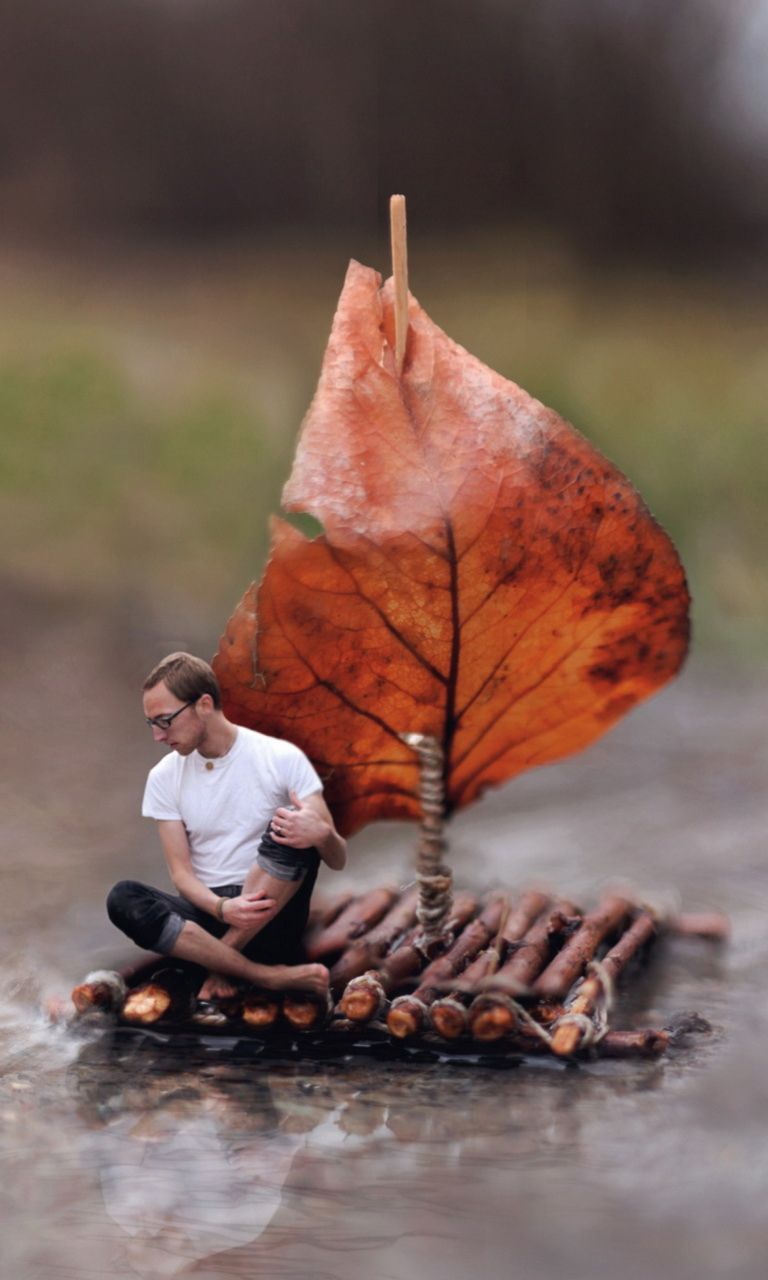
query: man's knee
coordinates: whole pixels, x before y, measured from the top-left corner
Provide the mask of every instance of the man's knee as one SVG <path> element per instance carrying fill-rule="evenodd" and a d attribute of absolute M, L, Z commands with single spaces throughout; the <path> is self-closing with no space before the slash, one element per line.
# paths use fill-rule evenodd
<path fill-rule="evenodd" d="M 150 950 L 171 949 L 158 946 L 171 918 L 174 923 L 175 936 L 179 932 L 183 922 L 158 895 L 157 891 L 139 882 L 126 880 L 117 883 L 110 891 L 107 898 L 107 912 L 112 923 L 140 947 Z"/>
<path fill-rule="evenodd" d="M 119 927 L 123 927 L 123 923 L 131 918 L 137 906 L 146 893 L 146 887 L 139 882 L 131 880 L 122 880 L 112 887 L 107 897 L 106 904 L 108 915 L 112 923 Z"/>

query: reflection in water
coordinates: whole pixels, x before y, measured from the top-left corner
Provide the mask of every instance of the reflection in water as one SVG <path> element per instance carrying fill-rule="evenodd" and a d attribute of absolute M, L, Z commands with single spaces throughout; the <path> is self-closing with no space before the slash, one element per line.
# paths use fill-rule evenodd
<path fill-rule="evenodd" d="M 7 1000 L 5 1031 L 24 1052 L 0 1082 L 4 1120 L 10 1117 L 32 1149 L 6 1148 L 19 1176 L 16 1215 L 42 1225 L 35 1236 L 11 1236 L 16 1280 L 82 1280 L 90 1274 L 153 1277 L 188 1275 L 203 1280 L 290 1276 L 300 1280 L 387 1280 L 410 1273 L 456 1280 L 502 1264 L 512 1241 L 521 1275 L 599 1277 L 614 1272 L 625 1248 L 667 1275 L 708 1274 L 711 1259 L 740 1256 L 721 1225 L 709 1232 L 700 1207 L 713 1199 L 712 1135 L 701 1122 L 715 1098 L 694 1088 L 692 1068 L 719 1053 L 716 1036 L 667 1061 L 597 1062 L 576 1068 L 538 1060 L 509 1070 L 367 1061 L 273 1063 L 219 1048 L 177 1050 L 135 1033 L 51 1030 L 23 1001 Z M 680 1219 L 691 1215 L 700 1253 L 681 1256 Z M 742 1242 L 742 1262 L 730 1274 L 747 1276 L 753 1253 Z M 692 1201 L 681 1172 L 700 1181 Z M 744 1150 L 753 1151 L 755 1135 L 744 1128 Z M 748 1071 L 740 1081 L 746 1098 L 752 1083 Z M 586 1226 L 600 1235 L 578 1244 Z M 631 1259 L 622 1266 L 623 1277 L 634 1277 Z M 711 966 L 703 952 L 702 975 Z M 677 1256 L 677 1270 L 663 1270 Z"/>
<path fill-rule="evenodd" d="M 365 1176 L 346 1178 L 358 1220 L 378 1214 L 382 1193 L 393 1203 L 393 1178 L 410 1214 L 434 1212 L 443 1180 L 477 1164 L 502 1169 L 507 1161 L 535 1162 L 578 1149 L 584 1112 L 614 1095 L 655 1088 L 664 1074 L 659 1063 L 624 1064 L 620 1074 L 601 1063 L 593 1075 L 556 1068 L 533 1071 L 520 1090 L 509 1088 L 510 1073 L 478 1073 L 470 1068 L 383 1068 L 367 1062 L 268 1066 L 258 1061 L 220 1062 L 201 1052 L 183 1057 L 140 1036 L 108 1034 L 83 1048 L 67 1071 L 81 1120 L 101 1137 L 90 1148 L 107 1215 L 126 1235 L 121 1257 L 141 1276 L 187 1274 L 191 1262 L 227 1252 L 229 1276 L 241 1250 L 261 1238 L 285 1199 L 289 1207 L 298 1200 L 319 1246 L 339 1246 L 341 1222 L 329 1222 L 329 1203 L 339 1212 L 336 1152 L 351 1171 L 365 1169 Z M 377 1148 L 387 1163 L 371 1181 L 369 1161 Z M 438 1156 L 441 1181 L 420 1177 Z"/>

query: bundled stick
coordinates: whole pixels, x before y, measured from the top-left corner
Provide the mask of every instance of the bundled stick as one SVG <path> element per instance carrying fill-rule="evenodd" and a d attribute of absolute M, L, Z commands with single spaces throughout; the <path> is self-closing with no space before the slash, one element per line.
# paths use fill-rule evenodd
<path fill-rule="evenodd" d="M 567 1001 L 565 1013 L 553 1024 L 551 1047 L 558 1056 L 568 1056 L 599 1038 L 604 1039 L 608 1009 L 611 1001 L 613 984 L 635 956 L 656 934 L 657 926 L 653 916 L 648 911 L 641 911 L 617 943 L 577 986 Z"/>
<path fill-rule="evenodd" d="M 124 975 L 116 971 L 99 970 L 88 974 L 83 981 L 72 990 L 71 997 L 77 1014 L 82 1015 L 91 1012 L 115 1012 L 121 1010 L 128 991 Z"/>
<path fill-rule="evenodd" d="M 305 950 L 309 961 L 320 961 L 345 950 L 351 942 L 360 937 L 378 923 L 399 896 L 398 891 L 392 887 L 385 886 L 373 889 L 348 904 L 332 922 L 305 940 Z"/>
<path fill-rule="evenodd" d="M 510 946 L 519 942 L 548 905 L 549 899 L 546 894 L 533 890 L 523 894 L 517 906 L 507 911 L 498 934 L 492 945 L 478 955 L 467 967 L 462 976 L 460 985 L 448 994 L 435 1000 L 430 1007 L 430 1023 L 433 1029 L 445 1039 L 454 1040 L 464 1034 L 468 1027 L 468 1004 L 480 982 L 496 973 Z"/>
<path fill-rule="evenodd" d="M 380 922 L 361 938 L 352 943 L 333 966 L 330 973 L 330 984 L 333 991 L 341 991 L 350 980 L 371 969 L 375 969 L 382 959 L 415 923 L 419 894 L 418 888 L 414 885 L 389 909 Z"/>
<path fill-rule="evenodd" d="M 282 1006 L 281 998 L 270 992 L 262 991 L 249 991 L 244 998 L 241 1016 L 246 1025 L 260 1031 L 274 1027 L 278 1019 Z"/>
<path fill-rule="evenodd" d="M 665 1029 L 645 1028 L 640 1030 L 624 1031 L 608 1031 L 595 1048 L 600 1057 L 618 1058 L 657 1057 L 665 1051 L 670 1042 L 670 1033 Z M 505 1049 L 511 1052 L 517 1052 L 527 1055 L 545 1055 L 551 1053 L 551 1048 L 545 1039 L 530 1033 L 526 1034 L 522 1030 L 505 1042 Z"/>
<path fill-rule="evenodd" d="M 352 979 L 347 985 L 338 1006 L 339 1013 L 352 1022 L 363 1023 L 380 1016 L 386 1004 L 387 997 L 409 978 L 421 971 L 425 958 L 421 926 L 416 926 L 382 962 L 379 968 Z M 445 931 L 445 941 L 432 943 L 432 957 L 450 944 L 455 936 L 474 916 L 477 909 L 477 900 L 473 894 L 460 893 L 455 896 Z"/>
<path fill-rule="evenodd" d="M 727 916 L 720 912 L 713 911 L 700 913 L 684 913 L 669 917 L 664 923 L 665 930 L 682 937 L 700 938 L 711 942 L 726 942 L 730 936 L 730 922 Z"/>
<path fill-rule="evenodd" d="M 306 992 L 293 992 L 286 995 L 283 1001 L 282 1011 L 283 1017 L 288 1024 L 296 1030 L 304 1032 L 318 1029 L 326 1022 L 332 1011 L 333 1006 L 330 994 L 324 999 Z"/>
<path fill-rule="evenodd" d="M 542 999 L 554 1001 L 563 999 L 576 979 L 581 975 L 602 941 L 611 934 L 620 929 L 632 911 L 632 904 L 622 897 L 606 896 L 595 909 L 584 916 L 580 925 L 555 957 L 535 981 L 532 988 L 534 994 Z"/>
<path fill-rule="evenodd" d="M 391 1034 L 400 1040 L 419 1032 L 427 1021 L 429 1007 L 443 989 L 446 982 L 456 977 L 487 943 L 499 927 L 505 904 L 503 898 L 495 897 L 488 902 L 479 916 L 466 927 L 453 945 L 447 952 L 430 963 L 424 972 L 419 986 L 414 993 L 399 997 L 393 1002 L 387 1015 L 387 1027 Z"/>
<path fill-rule="evenodd" d="M 156 953 L 149 953 L 136 959 L 117 970 L 99 970 L 91 972 L 71 991 L 71 999 L 77 1014 L 82 1015 L 92 1011 L 117 1013 L 122 1009 L 129 987 L 142 975 L 149 974 L 154 966 L 165 962 L 166 957 Z"/>
<path fill-rule="evenodd" d="M 547 964 L 553 947 L 579 918 L 575 905 L 568 900 L 560 900 L 535 919 L 518 943 L 514 944 L 510 957 L 493 977 L 487 979 L 483 985 L 489 987 L 472 1001 L 468 1016 L 470 1034 L 476 1039 L 483 1041 L 493 1041 L 511 1033 L 517 1024 L 518 1014 L 513 998 L 527 993 L 537 976 Z"/>

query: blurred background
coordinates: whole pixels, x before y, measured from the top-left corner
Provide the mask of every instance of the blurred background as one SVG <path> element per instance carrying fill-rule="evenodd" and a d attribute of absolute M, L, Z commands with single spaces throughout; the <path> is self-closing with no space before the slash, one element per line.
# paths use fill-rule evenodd
<path fill-rule="evenodd" d="M 695 594 L 696 644 L 742 661 L 762 656 L 767 613 L 765 496 L 768 486 L 765 242 L 768 229 L 768 5 L 762 0 L 579 0 L 423 0 L 379 6 L 357 0 L 67 0 L 0 0 L 0 276 L 5 304 L 0 321 L 0 569 L 9 606 L 111 612 L 121 631 L 150 617 L 212 649 L 229 610 L 264 561 L 267 514 L 277 509 L 298 426 L 311 396 L 347 259 L 353 255 L 388 274 L 387 200 L 393 190 L 408 196 L 412 288 L 437 323 L 475 354 L 568 417 L 627 472 L 680 547 Z"/>

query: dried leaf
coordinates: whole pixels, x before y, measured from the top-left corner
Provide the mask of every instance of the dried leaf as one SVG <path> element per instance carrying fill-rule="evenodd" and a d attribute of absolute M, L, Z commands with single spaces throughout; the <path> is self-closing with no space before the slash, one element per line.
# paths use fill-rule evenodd
<path fill-rule="evenodd" d="M 309 512 L 323 523 L 324 534 L 311 541 L 281 519 L 274 522 L 271 557 L 260 587 L 250 588 L 228 625 L 215 661 L 228 712 L 236 721 L 297 742 L 317 764 L 340 828 L 349 834 L 374 818 L 419 816 L 418 773 L 414 755 L 398 738 L 402 732 L 431 733 L 445 744 L 448 812 L 469 804 L 488 786 L 581 749 L 678 671 L 686 651 L 688 594 L 677 552 L 627 480 L 570 425 L 452 342 L 411 298 L 408 345 L 402 377 L 394 374 L 391 281 L 382 288 L 376 272 L 352 262 L 340 300 L 316 395 L 306 418 L 284 500 L 286 510 Z"/>

